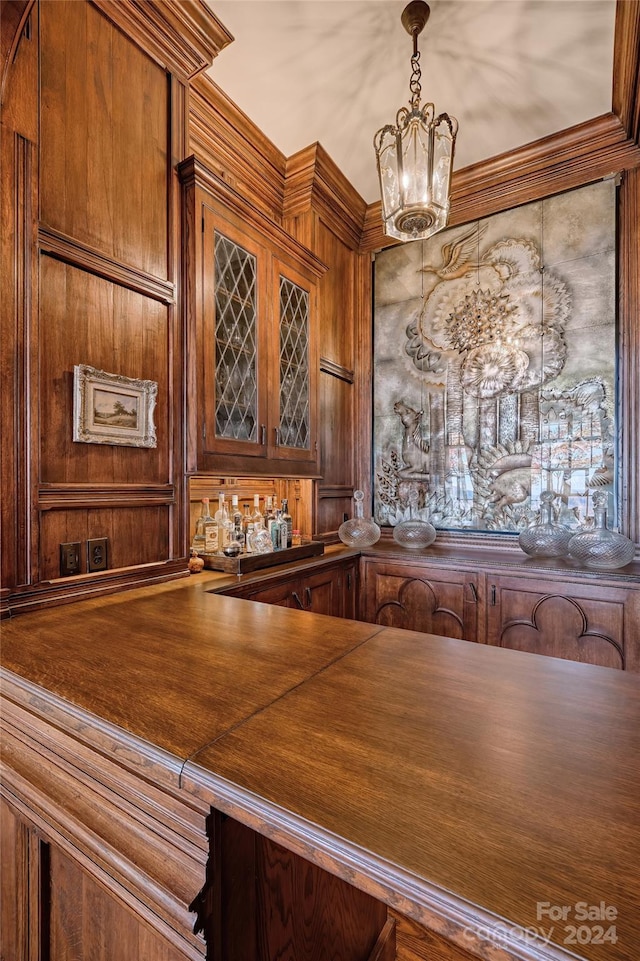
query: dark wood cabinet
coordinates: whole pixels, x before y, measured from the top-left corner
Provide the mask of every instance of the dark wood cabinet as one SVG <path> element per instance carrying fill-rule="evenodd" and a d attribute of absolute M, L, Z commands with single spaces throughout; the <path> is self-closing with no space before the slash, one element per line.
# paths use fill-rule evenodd
<path fill-rule="evenodd" d="M 224 592 L 259 602 L 300 609 L 319 614 L 341 617 L 355 618 L 357 606 L 357 561 L 352 558 L 343 562 L 319 565 L 315 570 L 305 571 L 295 574 L 288 572 L 280 578 L 269 578 L 267 583 L 247 585 Z"/>
<path fill-rule="evenodd" d="M 50 722 L 47 710 L 53 710 L 45 695 L 40 699 L 41 716 L 10 700 L 8 691 L 21 688 L 3 675 L 2 738 L 3 775 L 0 787 L 0 826 L 2 830 L 0 956 L 7 961 L 25 961 L 37 958 L 52 961 L 98 958 L 138 961 L 193 961 L 205 958 L 205 940 L 193 934 L 189 904 L 204 875 L 206 855 L 203 835 L 207 809 L 180 794 L 169 762 L 167 767 L 154 769 L 150 754 L 143 776 L 105 757 L 86 742 L 99 743 L 107 754 L 113 743 L 99 723 L 80 724 L 89 737 L 77 739 L 73 719 L 58 717 L 62 730 Z M 130 761 L 133 741 L 121 750 Z"/>
<path fill-rule="evenodd" d="M 472 570 L 443 569 L 429 566 L 428 561 L 415 563 L 399 560 L 378 560 L 365 556 L 362 560 L 362 619 L 374 623 L 473 641 L 478 640 L 479 574 Z"/>
<path fill-rule="evenodd" d="M 2 841 L 2 857 L 0 861 L 0 881 L 2 896 L 0 900 L 0 956 L 4 959 L 24 959 L 41 955 L 37 950 L 31 952 L 30 947 L 38 944 L 38 932 L 36 928 L 39 883 L 37 872 L 35 885 L 30 884 L 30 879 L 38 865 L 37 850 L 38 842 L 34 827 L 19 814 L 15 807 L 0 796 L 0 825 Z"/>
<path fill-rule="evenodd" d="M 457 553 L 441 548 L 407 559 L 389 545 L 374 548 L 361 559 L 361 582 L 360 618 L 366 621 L 598 665 L 640 672 L 640 577 L 635 564 L 630 574 L 606 573 L 596 574 L 551 561 L 536 568 L 516 554 Z"/>
<path fill-rule="evenodd" d="M 327 872 L 246 826 L 213 810 L 208 822 L 212 856 L 204 888 L 196 900 L 199 927 L 203 929 L 208 944 L 215 947 L 209 956 L 216 961 L 267 961 L 278 958 L 293 958 L 297 961 L 323 961 L 329 957 L 345 961 L 370 961 L 387 917 L 387 908 L 382 902 Z"/>
<path fill-rule="evenodd" d="M 317 436 L 318 375 L 319 371 L 317 289 L 324 267 L 314 255 L 235 192 L 192 156 L 180 166 L 183 188 L 185 231 L 190 240 L 185 256 L 189 285 L 187 338 L 190 361 L 187 377 L 189 395 L 198 400 L 188 408 L 190 448 L 188 458 L 191 467 L 200 471 L 271 472 L 294 471 L 301 476 L 317 474 L 318 449 Z"/>
<path fill-rule="evenodd" d="M 504 647 L 619 669 L 640 670 L 637 651 L 640 622 L 640 593 L 637 586 L 616 586 L 600 582 L 587 575 L 583 580 L 535 577 L 512 577 L 490 572 L 487 576 L 487 643 Z"/>
<path fill-rule="evenodd" d="M 52 843 L 5 799 L 0 797 L 0 816 L 3 844 L 0 954 L 3 959 L 45 958 L 58 961 L 75 958 L 117 958 L 121 961 L 185 961 L 196 956 L 188 951 L 184 952 L 164 939 L 142 915 L 132 908 L 132 899 L 123 892 L 121 897 L 116 897 L 96 871 L 88 872 L 82 867 L 78 852 L 65 850 L 66 845 Z"/>

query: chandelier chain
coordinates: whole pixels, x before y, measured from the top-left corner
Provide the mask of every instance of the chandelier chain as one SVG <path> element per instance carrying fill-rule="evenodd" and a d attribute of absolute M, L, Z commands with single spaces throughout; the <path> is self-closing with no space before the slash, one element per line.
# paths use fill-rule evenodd
<path fill-rule="evenodd" d="M 421 81 L 420 52 L 416 50 L 411 59 L 412 72 L 409 84 L 411 95 L 410 105 L 413 110 L 419 110 L 421 98 Z"/>

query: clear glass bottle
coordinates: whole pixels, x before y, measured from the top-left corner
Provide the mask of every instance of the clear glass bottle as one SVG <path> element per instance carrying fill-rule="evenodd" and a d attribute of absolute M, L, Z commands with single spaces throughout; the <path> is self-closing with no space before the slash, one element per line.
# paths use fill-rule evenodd
<path fill-rule="evenodd" d="M 264 518 L 262 513 L 260 510 L 260 495 L 255 493 L 254 498 L 254 508 L 253 512 L 251 516 L 251 520 L 254 525 L 254 528 L 257 529 L 264 526 Z"/>
<path fill-rule="evenodd" d="M 251 550 L 253 553 L 260 554 L 269 553 L 273 551 L 273 544 L 269 532 L 262 526 L 253 529 L 251 536 Z"/>
<path fill-rule="evenodd" d="M 607 529 L 607 509 L 608 495 L 603 491 L 598 491 L 593 495 L 594 515 L 594 529 L 574 534 L 569 543 L 569 552 L 572 557 L 589 568 L 601 570 L 612 570 L 625 566 L 633 561 L 635 554 L 635 544 L 626 535 Z"/>
<path fill-rule="evenodd" d="M 228 544 L 230 539 L 228 510 L 226 505 L 224 492 L 219 492 L 218 499 L 218 508 L 214 516 L 218 531 L 218 551 L 223 550 Z"/>
<path fill-rule="evenodd" d="M 540 494 L 540 519 L 538 523 L 520 532 L 518 542 L 521 549 L 530 556 L 543 557 L 562 557 L 567 556 L 569 549 L 569 543 L 574 535 L 574 532 L 563 526 L 553 522 L 553 505 L 554 495 L 552 491 L 546 490 Z"/>
<path fill-rule="evenodd" d="M 436 540 L 436 529 L 430 522 L 417 517 L 418 491 L 412 490 L 409 495 L 409 517 L 395 525 L 393 529 L 393 538 L 401 547 L 411 549 L 422 549 L 431 545 Z"/>
<path fill-rule="evenodd" d="M 380 528 L 371 518 L 365 519 L 363 512 L 364 493 L 357 489 L 354 493 L 354 518 L 348 520 L 341 524 L 338 530 L 338 535 L 341 541 L 348 546 L 359 547 L 370 546 L 378 541 L 381 533 Z"/>
<path fill-rule="evenodd" d="M 270 534 L 271 526 L 275 519 L 275 513 L 273 507 L 273 500 L 271 496 L 266 496 L 265 501 L 264 526 Z"/>
<path fill-rule="evenodd" d="M 197 551 L 198 554 L 215 552 L 218 546 L 217 527 L 214 517 L 210 515 L 209 502 L 209 498 L 204 497 L 202 501 L 201 513 L 197 520 L 195 533 L 191 545 L 193 551 Z"/>
<path fill-rule="evenodd" d="M 290 548 L 292 545 L 293 520 L 288 511 L 288 500 L 283 498 L 282 505 L 282 512 L 281 519 L 286 529 L 286 542 L 285 547 Z"/>
<path fill-rule="evenodd" d="M 246 537 L 249 525 L 253 522 L 252 521 L 250 510 L 250 506 L 245 503 L 244 508 L 244 514 L 242 518 L 242 527 L 243 535 L 246 542 Z"/>
<path fill-rule="evenodd" d="M 246 526 L 245 531 L 244 544 L 245 542 L 245 552 L 249 553 L 253 552 L 253 534 L 255 529 L 253 523 L 249 522 Z"/>
<path fill-rule="evenodd" d="M 234 494 L 232 498 L 231 520 L 233 528 L 233 535 L 235 540 L 242 541 L 244 540 L 243 522 L 243 516 L 238 505 L 238 495 Z"/>
<path fill-rule="evenodd" d="M 282 513 L 280 509 L 276 509 L 274 520 L 270 522 L 270 533 L 274 550 L 281 550 L 286 548 L 287 538 L 287 534 L 286 523 L 283 522 Z"/>

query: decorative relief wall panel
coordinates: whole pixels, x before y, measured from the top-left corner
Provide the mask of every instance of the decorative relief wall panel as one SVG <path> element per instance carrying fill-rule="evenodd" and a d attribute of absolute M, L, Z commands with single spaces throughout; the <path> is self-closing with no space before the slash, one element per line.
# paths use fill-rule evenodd
<path fill-rule="evenodd" d="M 429 240 L 388 248 L 377 255 L 375 265 L 374 433 L 374 508 L 377 521 L 391 525 L 404 518 L 417 491 L 418 514 L 443 529 L 518 532 L 537 516 L 541 490 L 555 492 L 554 513 L 566 526 L 579 527 L 592 515 L 591 496 L 597 488 L 616 493 L 616 320 L 615 181 L 610 179 L 440 233 Z"/>

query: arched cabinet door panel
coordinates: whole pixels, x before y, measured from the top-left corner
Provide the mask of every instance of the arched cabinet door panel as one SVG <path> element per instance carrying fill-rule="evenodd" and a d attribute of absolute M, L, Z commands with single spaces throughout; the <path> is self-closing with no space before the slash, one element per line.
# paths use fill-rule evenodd
<path fill-rule="evenodd" d="M 471 641 L 478 640 L 479 579 L 477 572 L 430 567 L 425 564 L 363 558 L 362 588 L 363 594 L 363 619 L 369 622 Z"/>
<path fill-rule="evenodd" d="M 618 669 L 634 669 L 633 641 L 640 624 L 640 605 L 637 591 L 625 586 L 616 586 L 587 579 L 565 583 L 532 578 L 488 577 L 487 643 L 503 647 Z"/>

